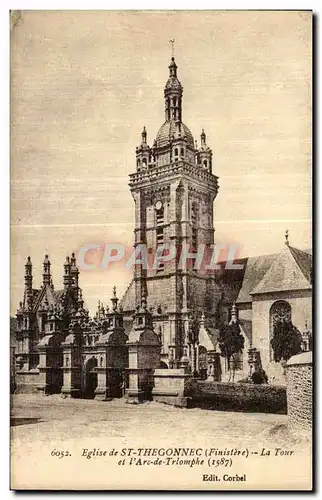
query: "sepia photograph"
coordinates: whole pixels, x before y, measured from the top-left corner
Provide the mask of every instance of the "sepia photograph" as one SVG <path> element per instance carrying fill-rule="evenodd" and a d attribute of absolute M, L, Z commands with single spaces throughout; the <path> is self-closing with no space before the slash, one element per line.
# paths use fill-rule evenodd
<path fill-rule="evenodd" d="M 19 490 L 312 491 L 312 360 L 313 338 L 312 287 L 312 10 L 11 10 L 10 19 L 10 489 Z"/>

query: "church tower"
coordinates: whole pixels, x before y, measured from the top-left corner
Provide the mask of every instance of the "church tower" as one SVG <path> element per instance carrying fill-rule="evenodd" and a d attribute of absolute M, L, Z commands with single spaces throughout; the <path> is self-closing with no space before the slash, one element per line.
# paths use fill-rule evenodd
<path fill-rule="evenodd" d="M 173 56 L 169 66 L 169 76 L 164 89 L 164 98 L 165 120 L 158 132 L 151 148 L 148 144 L 148 135 L 144 126 L 141 138 L 141 144 L 136 149 L 136 172 L 130 175 L 130 189 L 135 202 L 135 247 L 139 256 L 141 247 L 146 246 L 148 266 L 136 263 L 134 273 L 135 299 L 139 305 L 143 296 L 147 297 L 148 306 L 153 308 L 153 317 L 156 331 L 159 335 L 163 345 L 162 358 L 167 365 L 171 361 L 179 361 L 195 332 L 191 331 L 194 323 L 193 317 L 201 315 L 203 310 L 208 317 L 214 317 L 216 307 L 215 300 L 215 283 L 213 275 L 203 268 L 196 268 L 194 258 L 180 260 L 186 255 L 192 257 L 200 246 L 214 244 L 213 204 L 218 190 L 217 178 L 212 172 L 212 150 L 206 145 L 206 133 L 202 130 L 199 149 L 189 128 L 183 123 L 183 88 L 177 76 L 177 66 Z M 163 255 L 158 266 L 154 266 L 156 255 Z"/>

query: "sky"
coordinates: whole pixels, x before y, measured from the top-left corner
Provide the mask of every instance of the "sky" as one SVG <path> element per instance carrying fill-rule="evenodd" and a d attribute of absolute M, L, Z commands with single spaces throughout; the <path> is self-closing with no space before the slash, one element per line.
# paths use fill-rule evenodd
<path fill-rule="evenodd" d="M 25 260 L 30 254 L 34 267 L 34 287 L 40 287 L 44 254 L 49 253 L 55 289 L 62 288 L 63 265 L 66 255 L 89 244 L 121 243 L 130 248 L 133 243 L 134 204 L 128 188 L 128 175 L 136 170 L 135 148 L 140 142 L 142 127 L 146 127 L 150 146 L 164 120 L 163 88 L 167 79 L 171 52 L 170 39 L 175 38 L 175 56 L 178 67 L 178 76 L 184 88 L 183 103 L 183 120 L 199 143 L 201 130 L 205 129 L 208 144 L 213 150 L 213 173 L 219 177 L 219 192 L 214 204 L 215 242 L 237 244 L 240 256 L 253 256 L 280 252 L 284 245 L 284 233 L 288 228 L 290 244 L 301 249 L 311 248 L 311 112 L 311 13 L 291 11 L 46 11 L 22 11 L 11 28 L 11 314 L 15 313 L 23 294 Z M 86 305 L 93 314 L 98 300 L 108 303 L 115 284 L 120 298 L 131 279 L 131 270 L 114 266 L 107 270 L 81 271 L 80 281 Z"/>

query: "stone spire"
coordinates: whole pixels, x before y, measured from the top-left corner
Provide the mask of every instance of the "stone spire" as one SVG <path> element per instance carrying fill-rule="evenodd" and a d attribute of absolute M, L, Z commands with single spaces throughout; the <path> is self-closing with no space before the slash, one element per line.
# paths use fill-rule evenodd
<path fill-rule="evenodd" d="M 31 291 L 32 289 L 32 283 L 33 279 L 32 272 L 32 264 L 30 256 L 28 256 L 25 266 L 25 289 Z"/>
<path fill-rule="evenodd" d="M 147 134 L 145 126 L 143 128 L 142 134 L 141 132 L 142 141 L 142 145 L 147 144 Z"/>
<path fill-rule="evenodd" d="M 201 145 L 206 145 L 206 135 L 204 131 L 204 129 L 202 129 L 201 136 Z"/>
<path fill-rule="evenodd" d="M 116 295 L 116 286 L 114 286 L 113 289 L 113 297 L 111 298 L 112 306 L 113 311 L 116 311 L 117 310 L 118 300 L 119 300 Z"/>
<path fill-rule="evenodd" d="M 197 164 L 204 169 L 210 172 L 211 174 L 212 170 L 212 151 L 208 146 L 206 142 L 206 135 L 204 129 L 202 129 L 201 136 L 200 135 L 201 141 L 200 148 L 198 149 L 196 153 L 197 157 Z"/>
<path fill-rule="evenodd" d="M 136 148 L 136 155 L 137 167 L 138 171 L 147 167 L 151 159 L 151 148 L 148 146 L 147 141 L 147 132 L 145 127 L 144 125 L 141 135 L 141 142 L 140 146 Z"/>
<path fill-rule="evenodd" d="M 164 91 L 165 105 L 165 120 L 168 121 L 173 120 L 181 122 L 182 120 L 182 102 L 183 88 L 180 82 L 177 77 L 177 66 L 175 62 L 175 58 L 172 56 L 169 68 L 169 77 L 166 84 Z"/>
<path fill-rule="evenodd" d="M 66 260 L 64 266 L 64 277 L 63 282 L 64 280 L 64 286 L 65 290 L 71 286 L 73 281 L 72 275 L 71 272 L 71 266 L 72 268 L 69 255 L 68 257 L 67 255 Z"/>
<path fill-rule="evenodd" d="M 142 296 L 141 297 L 141 304 L 137 304 L 136 311 L 134 315 L 134 328 L 139 329 L 145 328 L 147 327 L 152 328 L 153 323 L 152 320 L 152 314 L 147 305 L 147 298 L 145 293 L 143 292 Z"/>
<path fill-rule="evenodd" d="M 48 254 L 46 254 L 43 263 L 43 283 L 44 287 L 46 285 L 50 286 L 51 284 L 51 263 L 50 263 Z"/>
<path fill-rule="evenodd" d="M 108 331 L 111 331 L 117 329 L 123 329 L 123 310 L 120 308 L 118 308 L 118 302 L 119 300 L 116 294 L 116 288 L 114 285 L 113 290 L 113 295 L 111 299 L 112 305 L 112 310 L 110 311 L 107 305 L 106 308 L 106 312 L 105 317 L 107 318 L 108 322 Z"/>
<path fill-rule="evenodd" d="M 77 292 L 77 296 L 78 298 L 79 280 L 79 270 L 76 264 L 76 259 L 74 251 L 71 255 L 71 261 L 70 259 L 71 269 L 72 282 L 74 289 L 75 287 Z"/>
<path fill-rule="evenodd" d="M 200 320 L 200 328 L 204 328 L 205 326 L 205 314 L 203 309 L 202 312 Z"/>

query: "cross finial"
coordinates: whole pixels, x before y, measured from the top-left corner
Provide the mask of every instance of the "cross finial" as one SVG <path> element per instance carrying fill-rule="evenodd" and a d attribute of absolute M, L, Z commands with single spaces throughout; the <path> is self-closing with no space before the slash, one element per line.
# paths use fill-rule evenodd
<path fill-rule="evenodd" d="M 169 39 L 169 43 L 171 43 L 172 47 L 172 58 L 174 58 L 175 54 L 175 40 L 174 38 L 170 40 Z"/>
<path fill-rule="evenodd" d="M 116 297 L 116 286 L 114 286 L 113 289 L 113 297 Z"/>
<path fill-rule="evenodd" d="M 288 247 L 289 245 L 289 232 L 288 228 L 285 232 L 285 243 Z"/>

